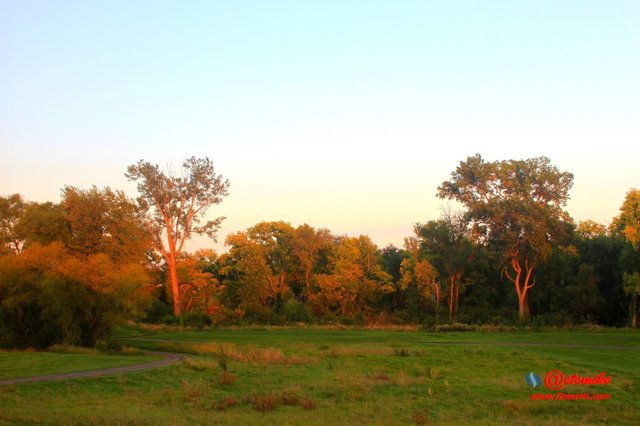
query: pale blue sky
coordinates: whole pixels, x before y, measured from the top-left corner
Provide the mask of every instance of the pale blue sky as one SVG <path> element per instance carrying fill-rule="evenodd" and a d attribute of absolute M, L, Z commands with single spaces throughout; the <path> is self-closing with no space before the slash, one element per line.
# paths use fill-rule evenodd
<path fill-rule="evenodd" d="M 0 194 L 19 192 L 32 201 L 57 200 L 64 184 L 87 187 L 92 184 L 122 188 L 133 196 L 136 190 L 123 176 L 126 166 L 142 158 L 163 165 L 194 155 L 212 157 L 219 172 L 231 180 L 231 196 L 210 214 L 229 216 L 219 237 L 265 220 L 286 220 L 297 226 L 304 222 L 340 233 L 370 235 L 378 245 L 401 244 L 415 222 L 437 218 L 443 202 L 435 197 L 436 188 L 463 159 L 478 152 L 490 160 L 546 155 L 560 168 L 575 173 L 575 183 L 568 209 L 576 220 L 589 218 L 607 224 L 616 213 L 628 188 L 640 186 L 640 1 L 325 1 L 321 2 L 209 1 L 196 2 L 122 1 L 0 1 Z"/>

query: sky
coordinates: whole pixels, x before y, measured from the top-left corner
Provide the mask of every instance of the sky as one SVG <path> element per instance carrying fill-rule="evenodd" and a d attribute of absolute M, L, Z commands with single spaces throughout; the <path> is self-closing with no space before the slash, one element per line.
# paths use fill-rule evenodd
<path fill-rule="evenodd" d="M 141 159 L 175 169 L 189 156 L 212 158 L 217 172 L 231 181 L 230 196 L 209 211 L 209 217 L 226 216 L 216 244 L 199 237 L 188 248 L 212 247 L 224 252 L 224 237 L 263 221 L 276 220 L 327 228 L 336 234 L 369 235 L 376 244 L 402 246 L 414 223 L 437 219 L 447 202 L 436 197 L 436 189 L 466 157 L 479 153 L 488 161 L 546 156 L 561 170 L 575 174 L 567 209 L 576 221 L 590 219 L 607 225 L 617 213 L 627 190 L 640 186 L 640 2 L 634 0 L 470 1 L 179 1 L 60 1 L 0 0 L 0 196 L 20 192 L 28 201 L 58 201 L 65 184 L 82 188 L 111 186 L 135 197 L 137 188 L 123 176 L 127 166 Z"/>

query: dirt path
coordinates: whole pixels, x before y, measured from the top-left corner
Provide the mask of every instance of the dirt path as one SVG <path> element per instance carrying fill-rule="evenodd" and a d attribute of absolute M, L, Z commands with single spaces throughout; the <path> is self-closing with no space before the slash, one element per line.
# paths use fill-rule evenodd
<path fill-rule="evenodd" d="M 0 380 L 0 385 L 9 385 L 25 383 L 31 383 L 84 378 L 93 377 L 134 372 L 166 366 L 180 362 L 185 356 L 181 354 L 152 351 L 144 351 L 148 355 L 154 355 L 163 357 L 160 360 L 147 362 L 119 367 L 95 370 L 76 372 L 51 374 L 9 379 Z"/>

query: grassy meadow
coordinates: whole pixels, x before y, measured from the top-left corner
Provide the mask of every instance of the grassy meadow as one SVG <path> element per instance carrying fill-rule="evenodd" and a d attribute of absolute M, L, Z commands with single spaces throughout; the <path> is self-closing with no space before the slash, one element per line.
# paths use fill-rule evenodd
<path fill-rule="evenodd" d="M 311 328 L 248 328 L 187 331 L 119 329 L 113 336 L 128 347 L 186 353 L 187 359 L 173 366 L 116 376 L 0 387 L 0 424 L 31 423 L 77 424 L 235 424 L 267 425 L 306 424 L 316 425 L 337 424 L 407 425 L 416 424 L 640 424 L 640 333 L 632 330 L 599 329 L 491 332 L 439 332 Z M 542 378 L 547 371 L 556 369 L 568 374 L 592 375 L 603 372 L 612 377 L 610 386 L 566 386 L 564 393 L 610 393 L 610 401 L 532 401 L 531 393 L 554 393 L 546 390 L 531 390 L 523 376 L 532 371 Z M 57 353 L 0 352 L 0 377 L 58 372 Z M 118 356 L 87 354 L 64 354 L 75 359 L 66 359 L 64 368 L 110 367 Z M 120 362 L 145 361 L 146 356 L 121 356 Z"/>

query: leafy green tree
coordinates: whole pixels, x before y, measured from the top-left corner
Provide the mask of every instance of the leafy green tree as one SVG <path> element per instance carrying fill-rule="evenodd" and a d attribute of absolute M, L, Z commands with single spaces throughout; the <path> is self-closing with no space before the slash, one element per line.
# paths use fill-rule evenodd
<path fill-rule="evenodd" d="M 576 229 L 576 232 L 578 236 L 584 239 L 591 239 L 607 235 L 607 230 L 605 226 L 592 220 L 585 220 L 579 222 Z"/>
<path fill-rule="evenodd" d="M 114 191 L 107 187 L 101 190 L 94 186 L 90 189 L 83 190 L 67 185 L 62 192 L 63 197 L 62 204 L 64 211 L 64 217 L 68 224 L 70 235 L 67 245 L 69 249 L 78 254 L 87 255 L 99 253 L 105 253 L 113 260 L 120 263 L 131 262 L 141 263 L 145 261 L 147 251 L 151 250 L 151 240 L 145 228 L 144 221 L 134 202 L 128 199 L 122 191 Z"/>
<path fill-rule="evenodd" d="M 546 156 L 524 160 L 512 160 L 487 162 L 478 154 L 462 162 L 451 175 L 451 179 L 442 183 L 438 190 L 438 197 L 459 201 L 467 208 L 466 214 L 471 223 L 474 235 L 479 241 L 494 245 L 502 255 L 504 275 L 514 284 L 518 299 L 519 315 L 521 319 L 530 316 L 527 293 L 535 284 L 534 272 L 539 263 L 545 260 L 550 254 L 554 243 L 567 237 L 570 232 L 570 218 L 564 210 L 573 179 L 573 174 L 559 171 Z"/>
<path fill-rule="evenodd" d="M 7 197 L 0 197 L 0 254 L 5 253 L 19 253 L 23 247 L 23 242 L 17 234 L 16 229 L 18 223 L 24 213 L 27 205 L 22 198 L 20 194 L 14 194 Z"/>
<path fill-rule="evenodd" d="M 151 236 L 154 247 L 164 258 L 169 272 L 175 316 L 181 314 L 181 297 L 177 269 L 177 260 L 183 249 L 185 243 L 193 234 L 206 235 L 215 240 L 215 235 L 224 217 L 202 223 L 204 216 L 209 208 L 222 202 L 223 198 L 228 195 L 229 182 L 215 173 L 212 161 L 207 158 L 199 158 L 191 157 L 182 164 L 182 177 L 163 173 L 158 166 L 142 160 L 128 167 L 126 177 L 131 181 L 136 181 L 139 194 L 138 202 L 147 219 L 146 225 Z"/>
<path fill-rule="evenodd" d="M 447 211 L 440 220 L 430 221 L 425 224 L 415 224 L 414 231 L 421 249 L 427 256 L 443 278 L 448 282 L 449 290 L 448 300 L 449 304 L 449 316 L 451 320 L 458 315 L 460 301 L 460 290 L 463 280 L 463 275 L 476 255 L 476 250 L 473 243 L 469 239 L 468 223 L 462 214 L 457 214 Z"/>
<path fill-rule="evenodd" d="M 624 202 L 620 209 L 620 215 L 614 219 L 612 225 L 618 228 L 636 251 L 640 251 L 640 190 L 633 188 L 627 192 Z"/>
<path fill-rule="evenodd" d="M 270 274 L 267 276 L 274 299 L 277 299 L 289 289 L 289 281 L 294 269 L 293 245 L 295 237 L 295 230 L 291 225 L 282 221 L 277 222 L 262 222 L 250 227 L 247 231 L 247 238 L 260 246 L 266 262 L 270 269 Z"/>
<path fill-rule="evenodd" d="M 625 294 L 631 298 L 629 306 L 629 311 L 632 327 L 637 328 L 638 305 L 637 299 L 640 282 L 640 262 L 637 261 L 640 256 L 640 190 L 633 188 L 627 192 L 624 202 L 620 208 L 620 215 L 613 220 L 612 225 L 612 231 L 621 233 L 629 244 L 633 251 L 629 250 L 625 253 L 624 248 L 621 257 L 621 261 L 628 272 L 623 275 L 623 290 Z"/>
<path fill-rule="evenodd" d="M 178 261 L 177 271 L 180 284 L 181 302 L 181 312 L 194 312 L 211 315 L 215 313 L 219 306 L 219 295 L 221 286 L 213 270 L 217 269 L 218 260 L 217 256 L 213 250 L 205 249 L 196 251 L 193 255 L 184 253 Z"/>
<path fill-rule="evenodd" d="M 640 294 L 640 273 L 636 272 L 632 274 L 625 273 L 623 277 L 624 289 L 625 294 L 631 297 L 631 301 L 629 309 L 630 313 L 631 321 L 631 328 L 637 328 L 638 308 L 638 297 Z"/>
<path fill-rule="evenodd" d="M 320 254 L 323 249 L 326 251 L 332 245 L 332 236 L 327 229 L 316 229 L 304 223 L 294 230 L 294 237 L 291 246 L 291 254 L 295 263 L 301 270 L 303 276 L 304 288 L 304 294 L 307 299 L 311 291 L 311 280 L 314 269 L 319 259 Z"/>
<path fill-rule="evenodd" d="M 402 277 L 401 281 L 403 289 L 409 293 L 409 299 L 408 304 L 412 306 L 415 314 L 421 319 L 423 315 L 422 308 L 428 305 L 429 301 L 433 299 L 436 322 L 439 320 L 441 293 L 441 286 L 438 280 L 438 274 L 436 269 L 429 261 L 426 257 L 421 256 L 420 252 L 418 239 L 414 237 L 405 238 L 405 249 L 409 255 L 401 262 L 401 273 Z"/>
<path fill-rule="evenodd" d="M 268 263 L 265 251 L 265 247 L 249 237 L 248 232 L 238 232 L 227 236 L 225 244 L 231 247 L 227 253 L 221 256 L 223 283 L 223 296 L 226 306 L 235 310 L 237 316 L 241 318 L 245 316 L 258 321 L 266 321 L 270 313 L 267 305 L 274 300 L 276 288 L 272 288 L 273 278 L 271 269 Z"/>
<path fill-rule="evenodd" d="M 398 310 L 404 307 L 404 303 L 401 279 L 402 279 L 401 266 L 404 259 L 408 257 L 407 251 L 398 248 L 391 244 L 389 244 L 381 250 L 380 264 L 383 270 L 389 275 L 391 285 L 393 288 L 393 292 L 388 294 L 393 298 L 390 302 L 391 307 L 395 310 Z"/>
<path fill-rule="evenodd" d="M 598 278 L 595 272 L 595 268 L 583 262 L 579 267 L 576 277 L 576 284 L 568 287 L 570 305 L 574 314 L 579 321 L 586 321 L 591 322 L 599 313 L 604 302 L 599 290 L 598 283 Z"/>
<path fill-rule="evenodd" d="M 23 241 L 25 247 L 35 243 L 42 245 L 47 245 L 53 242 L 60 242 L 65 245 L 69 242 L 70 232 L 68 223 L 65 219 L 64 207 L 60 204 L 56 204 L 49 202 L 44 203 L 29 203 L 26 207 L 16 226 L 15 230 L 19 239 Z"/>
<path fill-rule="evenodd" d="M 77 257 L 59 242 L 54 242 L 46 246 L 34 243 L 25 248 L 20 254 L 0 257 L 0 329 L 4 329 L 0 336 L 0 346 L 42 348 L 57 343 L 64 343 L 91 346 L 99 339 L 108 336 L 112 327 L 123 320 L 141 317 L 149 299 L 145 270 L 139 265 L 115 265 L 105 254 Z"/>

